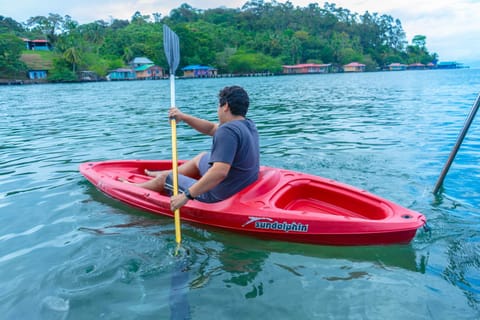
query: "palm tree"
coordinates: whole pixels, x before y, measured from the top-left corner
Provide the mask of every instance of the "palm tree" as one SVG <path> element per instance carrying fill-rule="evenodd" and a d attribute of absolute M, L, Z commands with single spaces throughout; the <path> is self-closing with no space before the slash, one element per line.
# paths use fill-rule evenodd
<path fill-rule="evenodd" d="M 75 74 L 76 69 L 76 65 L 80 62 L 81 58 L 80 54 L 77 48 L 73 47 L 70 47 L 65 51 L 63 55 L 66 61 L 72 64 L 72 70 Z"/>

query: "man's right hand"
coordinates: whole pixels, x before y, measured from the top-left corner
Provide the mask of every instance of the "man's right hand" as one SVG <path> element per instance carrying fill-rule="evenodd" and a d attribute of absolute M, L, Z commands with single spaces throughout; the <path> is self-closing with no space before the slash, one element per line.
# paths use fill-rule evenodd
<path fill-rule="evenodd" d="M 181 112 L 178 108 L 174 107 L 171 107 L 169 111 L 169 117 L 170 119 L 173 118 L 178 122 L 179 122 L 183 121 L 184 117 L 184 113 Z"/>

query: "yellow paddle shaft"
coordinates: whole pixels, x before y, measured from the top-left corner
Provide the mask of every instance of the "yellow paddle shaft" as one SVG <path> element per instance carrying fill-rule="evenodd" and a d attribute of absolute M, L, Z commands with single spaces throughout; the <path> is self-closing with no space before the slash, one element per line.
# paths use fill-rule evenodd
<path fill-rule="evenodd" d="M 177 154 L 176 131 L 176 121 L 173 117 L 170 121 L 171 125 L 171 130 L 172 156 L 173 190 L 173 194 L 174 196 L 178 195 L 178 163 Z M 181 237 L 180 214 L 180 210 L 176 209 L 174 212 L 175 234 L 175 237 L 177 244 L 181 244 Z"/>

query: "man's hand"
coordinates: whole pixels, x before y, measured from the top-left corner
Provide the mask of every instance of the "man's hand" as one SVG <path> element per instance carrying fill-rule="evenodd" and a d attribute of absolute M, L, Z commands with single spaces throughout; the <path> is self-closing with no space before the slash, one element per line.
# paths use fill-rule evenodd
<path fill-rule="evenodd" d="M 178 209 L 179 209 L 186 204 L 189 200 L 186 196 L 186 195 L 182 193 L 171 197 L 170 200 L 171 211 L 173 212 Z"/>
<path fill-rule="evenodd" d="M 169 109 L 169 118 L 176 118 L 174 119 L 178 122 L 180 122 L 184 120 L 184 116 L 185 114 L 181 112 L 178 108 L 174 107 L 173 107 Z"/>

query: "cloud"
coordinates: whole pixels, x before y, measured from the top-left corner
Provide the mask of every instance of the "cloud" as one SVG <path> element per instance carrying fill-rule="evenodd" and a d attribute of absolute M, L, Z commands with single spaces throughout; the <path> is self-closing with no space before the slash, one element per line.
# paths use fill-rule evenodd
<path fill-rule="evenodd" d="M 333 1 L 339 7 L 346 8 L 353 12 L 362 14 L 366 11 L 389 15 L 401 21 L 409 44 L 415 35 L 425 35 L 427 39 L 427 47 L 430 52 L 439 54 L 441 60 L 456 60 L 467 59 L 471 60 L 480 59 L 480 20 L 478 16 L 480 9 L 480 2 L 471 0 L 436 0 L 436 2 L 421 0 L 386 1 L 368 0 L 339 0 Z"/>
<path fill-rule="evenodd" d="M 416 11 L 411 8 L 403 8 L 393 12 L 393 14 L 397 14 L 404 23 L 403 27 L 410 39 L 417 34 L 427 35 L 427 47 L 431 52 L 435 52 L 439 54 L 441 60 L 454 60 L 475 57 L 480 57 L 477 53 L 480 52 L 480 21 L 477 16 L 480 11 L 480 4 L 462 0 L 455 3 L 454 9 L 452 9 L 452 4 L 447 1 L 441 1 L 431 9 L 426 7 L 421 10 Z"/>

